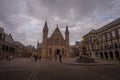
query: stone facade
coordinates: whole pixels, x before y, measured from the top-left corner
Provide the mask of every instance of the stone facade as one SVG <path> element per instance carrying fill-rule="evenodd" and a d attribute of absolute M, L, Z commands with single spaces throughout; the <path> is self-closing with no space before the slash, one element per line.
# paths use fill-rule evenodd
<path fill-rule="evenodd" d="M 72 48 L 74 56 L 75 57 L 81 56 L 85 54 L 85 52 L 84 41 L 82 39 L 81 41 L 76 41 L 74 46 L 73 44 L 72 47 Z"/>
<path fill-rule="evenodd" d="M 11 35 L 12 34 L 9 34 L 5 33 L 3 28 L 1 26 L 0 29 L 0 58 L 6 58 L 8 56 L 14 55 L 13 56 L 15 55 L 15 47 L 13 39 Z"/>
<path fill-rule="evenodd" d="M 26 54 L 28 57 L 37 53 L 35 52 L 37 51 L 34 46 L 30 45 L 26 46 L 25 45 L 26 53 Z"/>
<path fill-rule="evenodd" d="M 59 54 L 61 54 L 63 58 L 64 57 L 69 57 L 69 33 L 68 26 L 66 26 L 65 36 L 65 40 L 63 36 L 64 35 L 62 35 L 60 30 L 59 29 L 58 24 L 52 35 L 48 38 L 48 27 L 47 22 L 46 20 L 43 30 L 43 34 L 42 49 L 41 56 L 44 57 L 54 57 Z"/>
<path fill-rule="evenodd" d="M 98 59 L 102 59 L 113 60 L 120 60 L 120 18 L 118 19 L 117 19 L 114 21 L 104 26 L 97 30 L 92 29 L 89 33 L 83 36 L 84 37 L 84 41 L 86 54 L 87 55 L 90 57 Z"/>
<path fill-rule="evenodd" d="M 14 41 L 11 34 L 7 34 L 1 26 L 0 29 L 0 58 L 5 58 L 9 56 L 18 57 L 23 57 L 24 56 L 25 57 L 31 55 L 27 53 L 31 50 L 27 50 L 27 47 L 22 44 L 22 43 L 18 41 Z"/>
<path fill-rule="evenodd" d="M 26 48 L 22 43 L 18 41 L 14 41 L 15 49 L 15 53 L 16 57 L 24 57 L 28 56 Z"/>
<path fill-rule="evenodd" d="M 42 44 L 38 42 L 37 43 L 37 53 L 40 57 L 42 53 Z"/>

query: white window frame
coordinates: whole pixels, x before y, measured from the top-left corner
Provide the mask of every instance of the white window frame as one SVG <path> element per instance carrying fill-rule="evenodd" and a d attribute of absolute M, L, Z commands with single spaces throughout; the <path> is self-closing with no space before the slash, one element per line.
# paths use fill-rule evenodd
<path fill-rule="evenodd" d="M 109 40 L 110 38 L 110 33 L 107 33 L 107 36 Z"/>
<path fill-rule="evenodd" d="M 118 31 L 119 37 L 120 35 L 120 29 L 119 27 Z"/>
<path fill-rule="evenodd" d="M 105 35 L 103 35 L 103 40 L 105 40 Z"/>
<path fill-rule="evenodd" d="M 112 31 L 112 36 L 114 39 L 115 35 L 115 31 Z"/>

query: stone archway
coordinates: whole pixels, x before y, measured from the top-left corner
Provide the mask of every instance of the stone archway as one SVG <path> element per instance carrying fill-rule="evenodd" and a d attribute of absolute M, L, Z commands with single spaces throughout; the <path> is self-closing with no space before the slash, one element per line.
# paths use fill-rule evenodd
<path fill-rule="evenodd" d="M 109 52 L 109 55 L 112 60 L 113 58 L 113 52 Z"/>
<path fill-rule="evenodd" d="M 56 49 L 55 51 L 55 55 L 59 55 L 60 53 L 60 49 Z"/>
<path fill-rule="evenodd" d="M 98 53 L 96 51 L 95 56 L 96 57 L 98 57 Z"/>
<path fill-rule="evenodd" d="M 115 55 L 116 59 L 120 60 L 120 56 L 119 51 L 115 51 Z"/>
<path fill-rule="evenodd" d="M 108 54 L 109 53 L 105 52 L 104 51 L 105 59 L 108 59 Z"/>
<path fill-rule="evenodd" d="M 54 52 L 54 57 L 56 61 L 57 59 L 57 58 L 60 53 L 60 49 L 56 49 Z"/>
<path fill-rule="evenodd" d="M 100 58 L 103 59 L 103 52 L 100 52 Z"/>

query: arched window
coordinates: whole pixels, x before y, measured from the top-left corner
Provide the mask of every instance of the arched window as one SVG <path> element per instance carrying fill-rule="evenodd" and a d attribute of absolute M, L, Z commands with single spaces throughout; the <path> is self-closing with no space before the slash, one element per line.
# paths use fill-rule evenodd
<path fill-rule="evenodd" d="M 110 35 L 111 34 L 107 33 L 107 38 L 110 39 Z"/>
<path fill-rule="evenodd" d="M 120 56 L 119 51 L 115 51 L 115 57 L 119 60 L 120 60 Z"/>
<path fill-rule="evenodd" d="M 62 50 L 62 55 L 64 55 L 64 47 Z"/>
<path fill-rule="evenodd" d="M 58 45 L 59 43 L 59 39 L 55 39 L 55 45 Z"/>
<path fill-rule="evenodd" d="M 117 43 L 114 44 L 115 48 L 117 48 Z"/>
<path fill-rule="evenodd" d="M 115 35 L 115 31 L 112 31 L 112 36 L 114 39 Z"/>
<path fill-rule="evenodd" d="M 49 55 L 52 55 L 52 50 L 53 49 L 49 48 Z"/>

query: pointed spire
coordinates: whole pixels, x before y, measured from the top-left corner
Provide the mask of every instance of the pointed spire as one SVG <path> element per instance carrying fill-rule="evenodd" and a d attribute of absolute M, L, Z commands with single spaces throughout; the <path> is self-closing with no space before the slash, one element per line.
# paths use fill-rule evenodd
<path fill-rule="evenodd" d="M 57 26 L 55 30 L 59 30 L 58 25 L 57 23 Z"/>
<path fill-rule="evenodd" d="M 46 19 L 43 30 L 48 30 L 47 19 L 46 17 Z"/>
<path fill-rule="evenodd" d="M 69 32 L 68 27 L 68 25 L 66 25 L 66 31 L 64 32 Z"/>
<path fill-rule="evenodd" d="M 60 31 L 57 23 L 57 26 L 54 32 L 59 32 Z"/>
<path fill-rule="evenodd" d="M 60 37 L 58 38 L 64 39 L 62 34 L 58 26 L 58 23 L 57 26 L 51 36 L 51 37 L 58 36 Z"/>

